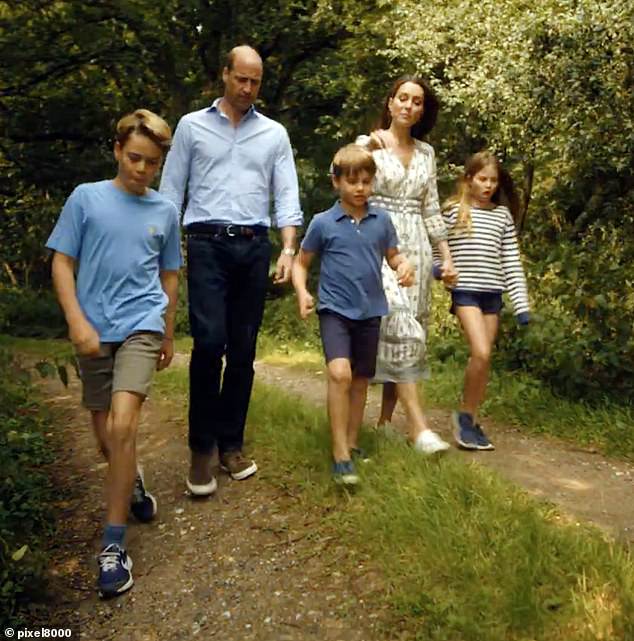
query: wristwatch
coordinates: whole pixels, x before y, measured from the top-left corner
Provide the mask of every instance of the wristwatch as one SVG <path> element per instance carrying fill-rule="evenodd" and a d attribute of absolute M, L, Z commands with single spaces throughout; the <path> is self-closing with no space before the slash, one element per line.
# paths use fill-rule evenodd
<path fill-rule="evenodd" d="M 281 252 L 282 255 L 294 257 L 296 253 L 296 250 L 293 248 L 283 248 Z"/>

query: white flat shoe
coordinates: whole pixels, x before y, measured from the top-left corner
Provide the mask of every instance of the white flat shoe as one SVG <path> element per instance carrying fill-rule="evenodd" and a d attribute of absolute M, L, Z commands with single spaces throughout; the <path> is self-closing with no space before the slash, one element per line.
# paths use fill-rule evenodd
<path fill-rule="evenodd" d="M 420 433 L 413 444 L 414 449 L 424 454 L 428 455 L 443 452 L 449 449 L 450 445 L 434 432 L 428 429 Z"/>
<path fill-rule="evenodd" d="M 186 479 L 186 484 L 189 491 L 193 496 L 200 497 L 208 496 L 214 493 L 217 489 L 217 483 L 216 478 L 212 476 L 212 478 L 210 482 L 206 484 L 194 484 L 190 482 L 189 478 Z"/>

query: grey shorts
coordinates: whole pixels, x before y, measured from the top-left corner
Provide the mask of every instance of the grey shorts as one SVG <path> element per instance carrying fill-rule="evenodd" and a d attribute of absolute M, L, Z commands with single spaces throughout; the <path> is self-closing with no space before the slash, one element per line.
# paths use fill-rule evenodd
<path fill-rule="evenodd" d="M 100 344 L 100 354 L 94 357 L 78 356 L 78 361 L 82 386 L 82 405 L 92 411 L 106 411 L 110 409 L 112 394 L 118 391 L 132 392 L 144 397 L 148 394 L 152 378 L 159 359 L 163 336 L 154 332 L 141 332 L 130 335 L 124 342 L 108 342 Z"/>

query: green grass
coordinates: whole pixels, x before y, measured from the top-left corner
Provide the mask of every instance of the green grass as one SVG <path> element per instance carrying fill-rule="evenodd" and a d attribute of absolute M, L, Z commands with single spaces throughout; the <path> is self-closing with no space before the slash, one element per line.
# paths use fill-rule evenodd
<path fill-rule="evenodd" d="M 624 405 L 616 405 L 606 400 L 603 404 L 591 404 L 558 396 L 536 378 L 523 372 L 510 372 L 494 368 L 487 392 L 487 399 L 482 408 L 483 417 L 521 428 L 524 433 L 541 434 L 552 436 L 611 455 L 634 460 L 634 410 Z M 323 356 L 312 341 L 287 339 L 283 341 L 262 330 L 258 342 L 258 359 L 271 364 L 312 371 L 323 366 Z M 463 348 L 458 357 L 451 356 L 442 361 L 431 358 L 431 379 L 424 384 L 423 394 L 427 405 L 447 409 L 454 408 L 459 398 L 467 354 Z M 10 347 L 21 353 L 37 358 L 57 359 L 62 361 L 73 353 L 69 341 L 14 338 L 0 334 L 0 347 Z M 179 337 L 174 345 L 178 352 L 189 353 L 193 341 L 188 337 Z"/>
<path fill-rule="evenodd" d="M 17 338 L 6 334 L 0 334 L 0 348 L 4 348 L 14 350 L 16 354 L 21 354 L 35 358 L 53 358 L 57 357 L 64 358 L 73 354 L 71 343 L 66 339 Z"/>
<path fill-rule="evenodd" d="M 373 454 L 374 461 L 362 467 L 363 484 L 354 495 L 337 493 L 330 482 L 328 429 L 324 411 L 273 388 L 256 384 L 251 406 L 248 433 L 259 458 L 265 459 L 266 476 L 273 482 L 297 488 L 305 510 L 323 514 L 319 529 L 349 543 L 352 552 L 368 555 L 379 568 L 388 585 L 383 598 L 390 605 L 385 637 L 433 641 L 624 641 L 634 638 L 634 570 L 627 552 L 593 528 L 569 523 L 550 506 L 538 503 L 491 472 L 451 455 L 440 461 L 425 460 L 403 444 L 365 433 L 363 445 Z M 187 391 L 187 373 L 181 367 L 161 377 L 160 387 L 176 403 Z"/>
<path fill-rule="evenodd" d="M 487 398 L 482 407 L 482 417 L 521 428 L 524 433 L 541 434 L 552 436 L 611 455 L 634 460 L 634 409 L 608 402 L 590 404 L 580 400 L 570 400 L 557 395 L 546 385 L 531 375 L 520 371 L 511 372 L 494 368 L 487 390 Z M 426 405 L 446 409 L 455 408 L 459 400 L 468 351 L 462 349 L 458 357 L 451 356 L 442 361 L 430 358 L 431 378 L 424 383 L 422 390 Z M 261 334 L 257 357 L 268 363 L 312 371 L 317 367 L 323 366 L 323 355 L 312 346 L 302 341 L 279 343 L 266 334 Z"/>

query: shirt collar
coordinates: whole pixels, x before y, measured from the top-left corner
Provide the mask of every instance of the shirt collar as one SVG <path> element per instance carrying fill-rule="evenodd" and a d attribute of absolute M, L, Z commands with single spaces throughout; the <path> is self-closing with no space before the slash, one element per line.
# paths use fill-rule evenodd
<path fill-rule="evenodd" d="M 341 205 L 341 201 L 337 200 L 331 209 L 335 217 L 335 221 L 339 221 L 346 217 L 350 217 L 345 211 Z M 378 214 L 375 209 L 372 205 L 368 204 L 367 214 L 362 220 L 371 216 L 374 217 Z"/>
<path fill-rule="evenodd" d="M 220 117 L 228 119 L 225 113 L 219 108 L 219 104 L 223 97 L 218 97 L 212 103 L 208 110 L 210 112 L 217 112 L 220 116 Z M 254 116 L 258 116 L 258 112 L 252 104 L 242 118 L 241 121 L 243 121 Z"/>

